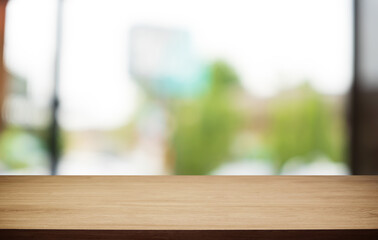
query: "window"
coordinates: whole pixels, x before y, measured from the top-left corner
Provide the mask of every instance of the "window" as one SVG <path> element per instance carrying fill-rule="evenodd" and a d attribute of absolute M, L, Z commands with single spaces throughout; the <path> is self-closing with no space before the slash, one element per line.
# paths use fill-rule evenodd
<path fill-rule="evenodd" d="M 60 66 L 58 93 L 60 103 L 58 115 L 61 154 L 57 174 L 248 174 L 348 174 L 347 160 L 348 128 L 345 117 L 352 76 L 352 2 L 343 0 L 328 1 L 270 0 L 266 1 L 236 0 L 177 1 L 173 0 L 104 1 L 100 0 L 65 0 L 63 5 Z M 48 158 L 50 110 L 53 88 L 56 21 L 56 1 L 44 0 L 11 0 L 7 10 L 5 56 L 11 88 L 7 96 L 6 113 L 8 128 L 1 133 L 0 140 L 6 143 L 0 150 L 1 172 L 9 174 L 18 173 L 36 173 L 43 174 L 48 172 Z M 22 140 L 22 156 L 13 157 L 13 149 L 19 146 Z M 20 157 L 26 164 L 17 166 Z"/>

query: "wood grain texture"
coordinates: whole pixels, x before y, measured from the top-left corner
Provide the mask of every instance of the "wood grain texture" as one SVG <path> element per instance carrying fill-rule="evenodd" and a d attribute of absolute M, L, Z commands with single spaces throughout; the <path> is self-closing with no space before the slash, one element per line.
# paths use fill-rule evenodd
<path fill-rule="evenodd" d="M 164 176 L 17 176 L 0 177 L 0 229 L 73 230 L 77 229 L 88 230 L 323 230 L 378 229 L 378 176 L 299 176 Z"/>

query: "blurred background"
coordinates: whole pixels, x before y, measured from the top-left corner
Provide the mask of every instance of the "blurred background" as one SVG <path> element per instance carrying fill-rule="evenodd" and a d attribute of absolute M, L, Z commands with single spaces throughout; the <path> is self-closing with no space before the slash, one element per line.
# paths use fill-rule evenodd
<path fill-rule="evenodd" d="M 83 174 L 158 175 L 164 174 L 193 175 L 267 175 L 276 174 L 301 175 L 378 174 L 378 35 L 378 0 L 194 0 L 188 1 L 166 0 L 141 0 L 133 1 L 111 0 L 1 0 L 1 39 L 2 51 L 0 87 L 1 122 L 0 129 L 0 174 Z"/>

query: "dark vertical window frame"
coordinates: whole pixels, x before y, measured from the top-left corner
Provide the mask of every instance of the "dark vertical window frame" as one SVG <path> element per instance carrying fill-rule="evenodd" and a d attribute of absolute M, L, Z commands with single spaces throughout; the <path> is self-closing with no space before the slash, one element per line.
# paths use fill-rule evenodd
<path fill-rule="evenodd" d="M 358 25 L 359 25 L 358 18 L 358 9 L 359 7 L 358 0 L 353 0 L 353 60 L 353 74 L 352 78 L 353 82 L 350 96 L 349 111 L 350 129 L 349 152 L 349 161 L 352 175 L 358 174 L 359 170 L 358 169 L 357 156 L 358 148 L 356 142 L 357 135 L 358 115 L 356 109 L 359 104 L 359 98 L 358 81 L 357 77 L 358 77 L 357 71 L 358 65 L 357 61 L 358 57 Z"/>
<path fill-rule="evenodd" d="M 351 91 L 350 112 L 350 143 L 349 147 L 350 155 L 350 164 L 353 175 L 374 175 L 378 174 L 378 87 L 369 87 L 367 82 L 372 81 L 368 75 L 365 66 L 370 59 L 366 58 L 366 52 L 377 54 L 373 50 L 371 45 L 365 43 L 367 40 L 371 41 L 372 34 L 370 26 L 374 25 L 374 19 L 368 18 L 365 11 L 374 7 L 373 11 L 378 11 L 377 6 L 372 6 L 371 2 L 364 0 L 354 0 L 354 22 L 353 67 L 353 83 Z M 378 82 L 377 76 L 373 76 L 373 81 Z M 374 59 L 378 59 L 378 56 L 374 56 Z"/>
<path fill-rule="evenodd" d="M 49 128 L 49 144 L 48 142 L 50 157 L 50 171 L 51 175 L 56 175 L 57 173 L 58 162 L 60 157 L 60 130 L 58 121 L 59 107 L 60 102 L 59 99 L 59 90 L 60 76 L 61 60 L 62 40 L 63 18 L 63 5 L 64 0 L 57 0 L 57 5 L 56 12 L 57 10 L 56 27 L 56 40 L 55 47 L 54 66 L 53 89 L 53 94 L 51 106 L 51 122 Z"/>

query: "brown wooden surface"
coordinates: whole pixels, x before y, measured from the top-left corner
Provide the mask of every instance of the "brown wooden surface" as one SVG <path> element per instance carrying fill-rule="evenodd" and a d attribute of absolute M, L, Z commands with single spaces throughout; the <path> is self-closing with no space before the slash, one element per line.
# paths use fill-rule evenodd
<path fill-rule="evenodd" d="M 21 177 L 3 176 L 0 180 L 0 229 L 9 229 L 72 230 L 76 229 L 91 230 L 292 230 L 319 230 L 378 229 L 378 176 L 344 176 L 340 177 L 290 176 L 169 176 L 27 176 Z"/>

